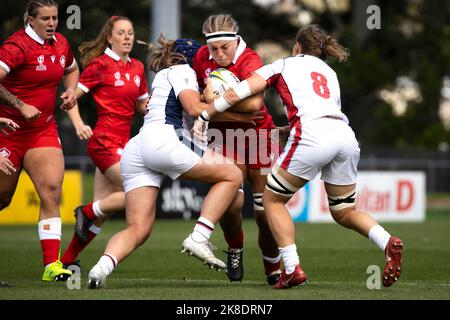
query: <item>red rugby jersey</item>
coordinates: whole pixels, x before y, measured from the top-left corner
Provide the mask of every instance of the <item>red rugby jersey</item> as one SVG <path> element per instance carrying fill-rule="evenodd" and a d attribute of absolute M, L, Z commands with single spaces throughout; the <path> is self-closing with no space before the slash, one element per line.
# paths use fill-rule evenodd
<path fill-rule="evenodd" d="M 263 66 L 262 62 L 258 54 L 254 51 L 246 46 L 246 44 L 242 38 L 239 38 L 239 44 L 232 64 L 226 68 L 237 76 L 241 81 L 248 78 L 258 69 Z M 196 72 L 200 88 L 204 88 L 206 86 L 206 82 L 211 72 L 220 67 L 211 56 L 207 45 L 203 45 L 198 51 L 193 61 L 193 68 Z M 256 128 L 263 129 L 271 129 L 275 127 L 272 119 L 264 103 L 260 111 L 264 111 L 263 119 L 256 121 Z M 230 122 L 211 122 L 210 127 L 230 127 Z M 242 124 L 242 127 L 247 127 L 247 124 Z"/>
<path fill-rule="evenodd" d="M 24 102 L 34 106 L 42 112 L 39 120 L 27 122 L 17 110 L 11 107 L 0 104 L 0 117 L 6 117 L 18 122 L 22 130 L 46 127 L 50 122 L 54 122 L 54 111 L 56 103 L 57 93 L 57 87 L 64 74 L 64 71 L 73 67 L 75 63 L 70 45 L 64 36 L 56 32 L 52 40 L 47 42 L 40 38 L 30 26 L 23 29 L 19 30 L 6 40 L 4 44 L 0 47 L 0 65 L 9 73 L 1 84 L 8 90 Z"/>
<path fill-rule="evenodd" d="M 110 48 L 107 48 L 104 54 L 92 60 L 81 74 L 78 87 L 86 93 L 91 91 L 97 108 L 98 121 L 95 127 L 103 129 L 113 129 L 114 131 L 129 135 L 132 119 L 135 112 L 135 108 L 137 100 L 148 99 L 148 95 L 147 84 L 144 66 L 141 62 L 135 59 L 129 58 L 127 63 L 123 63 L 119 56 L 113 52 Z"/>

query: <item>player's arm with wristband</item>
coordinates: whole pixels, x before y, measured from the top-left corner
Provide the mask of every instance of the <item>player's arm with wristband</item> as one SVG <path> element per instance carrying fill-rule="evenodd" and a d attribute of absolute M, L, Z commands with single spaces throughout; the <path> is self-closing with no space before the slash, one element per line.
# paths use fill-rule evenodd
<path fill-rule="evenodd" d="M 249 78 L 241 82 L 232 88 L 228 89 L 211 103 L 209 105 L 207 109 L 202 112 L 194 124 L 194 130 L 201 131 L 205 126 L 204 124 L 207 122 L 219 112 L 223 112 L 229 108 L 233 105 L 246 98 L 252 95 L 262 92 L 266 89 L 267 83 L 263 77 L 257 73 L 256 73 Z"/>

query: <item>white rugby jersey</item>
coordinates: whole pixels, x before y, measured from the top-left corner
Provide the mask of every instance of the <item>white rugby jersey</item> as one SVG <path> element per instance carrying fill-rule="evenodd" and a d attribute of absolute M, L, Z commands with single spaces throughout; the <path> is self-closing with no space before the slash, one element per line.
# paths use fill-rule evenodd
<path fill-rule="evenodd" d="M 173 125 L 177 129 L 182 128 L 183 124 L 183 108 L 181 103 L 178 98 L 179 93 L 187 88 L 198 92 L 199 88 L 195 72 L 187 63 L 166 68 L 160 71 L 156 74 L 152 84 L 152 91 L 151 96 L 147 105 L 147 113 L 144 118 L 144 126 L 151 123 L 154 124 L 166 124 Z"/>
<path fill-rule="evenodd" d="M 286 109 L 288 120 L 292 127 L 297 126 L 301 123 L 303 123 L 326 116 L 331 116 L 340 118 L 348 123 L 347 117 L 341 112 L 340 89 L 336 73 L 325 62 L 318 58 L 308 55 L 302 55 L 281 59 L 260 68 L 256 72 L 266 80 L 278 93 Z"/>

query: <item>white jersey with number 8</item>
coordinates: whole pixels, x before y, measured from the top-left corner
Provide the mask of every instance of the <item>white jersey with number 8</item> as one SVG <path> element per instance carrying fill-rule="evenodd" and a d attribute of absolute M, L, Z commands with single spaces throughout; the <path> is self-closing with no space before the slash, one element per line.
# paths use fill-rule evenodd
<path fill-rule="evenodd" d="M 287 110 L 288 121 L 291 122 L 296 115 L 302 124 L 312 120 L 326 116 L 330 116 L 340 118 L 347 122 L 347 117 L 341 112 L 340 89 L 338 80 L 335 72 L 325 62 L 318 58 L 307 55 L 300 55 L 278 60 L 271 64 L 264 66 L 255 72 L 268 81 L 269 86 L 273 86 L 279 94 Z"/>
<path fill-rule="evenodd" d="M 339 83 L 335 72 L 324 62 L 320 59 L 309 55 L 299 55 L 295 57 L 278 60 L 271 64 L 264 66 L 255 72 L 261 76 L 277 91 L 286 108 L 288 120 L 291 128 L 290 136 L 282 153 L 277 161 L 278 165 L 290 173 L 306 180 L 312 180 L 320 171 L 322 180 L 328 183 L 338 185 L 350 185 L 356 183 L 357 166 L 359 159 L 359 147 L 353 131 L 348 124 L 348 119 L 341 111 L 340 92 Z"/>

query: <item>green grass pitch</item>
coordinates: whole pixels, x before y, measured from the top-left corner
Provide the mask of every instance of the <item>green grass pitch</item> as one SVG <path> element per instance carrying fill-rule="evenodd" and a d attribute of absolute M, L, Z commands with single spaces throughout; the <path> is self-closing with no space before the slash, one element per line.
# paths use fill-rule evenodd
<path fill-rule="evenodd" d="M 193 221 L 157 221 L 152 234 L 145 244 L 116 268 L 107 281 L 107 288 L 103 290 L 86 290 L 87 273 L 100 257 L 110 237 L 124 226 L 124 221 L 111 221 L 106 224 L 103 231 L 80 256 L 83 269 L 81 290 L 69 290 L 64 283 L 46 283 L 41 281 L 42 271 L 40 246 L 35 226 L 0 226 L 0 280 L 12 286 L 0 288 L 0 300 L 85 299 L 215 300 L 263 300 L 348 299 L 378 300 L 391 299 L 450 299 L 450 212 L 435 212 L 428 213 L 427 221 L 423 223 L 383 223 L 384 227 L 391 233 L 401 237 L 405 244 L 404 259 L 404 270 L 400 279 L 393 287 L 369 290 L 366 285 L 368 265 L 376 265 L 384 269 L 384 256 L 368 239 L 334 224 L 296 224 L 297 243 L 303 267 L 309 278 L 308 285 L 288 290 L 274 290 L 266 284 L 260 255 L 257 245 L 257 229 L 254 220 L 244 221 L 245 241 L 245 276 L 242 283 L 230 283 L 224 272 L 211 271 L 194 258 L 180 254 L 181 242 L 192 231 Z M 226 248 L 221 231 L 218 226 L 211 241 L 220 248 L 215 254 L 225 260 L 225 254 L 220 251 Z M 72 226 L 64 225 L 62 249 L 67 246 L 72 234 Z"/>

